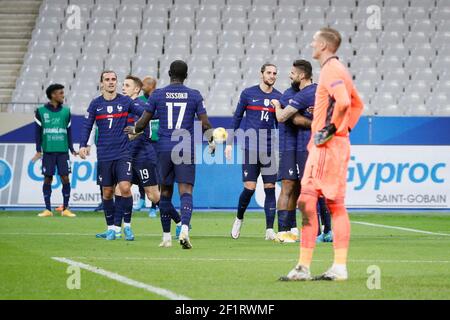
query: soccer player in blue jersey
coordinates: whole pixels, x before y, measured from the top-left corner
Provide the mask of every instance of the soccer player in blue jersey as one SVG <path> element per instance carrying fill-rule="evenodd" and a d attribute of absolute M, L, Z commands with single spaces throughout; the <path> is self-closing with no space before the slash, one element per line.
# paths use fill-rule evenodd
<path fill-rule="evenodd" d="M 299 183 L 302 178 L 308 154 L 307 145 L 311 136 L 311 123 L 317 85 L 312 80 L 312 66 L 310 62 L 305 60 L 295 60 L 291 69 L 290 76 L 293 88 L 297 86 L 298 90 L 293 97 L 286 97 L 286 92 L 280 101 L 271 101 L 275 107 L 277 119 L 280 124 L 280 162 L 279 175 L 282 181 L 282 188 L 278 202 L 279 233 L 276 237 L 282 242 L 295 242 L 298 238 L 298 230 L 296 226 L 296 205 L 300 189 Z M 326 214 L 326 207 L 323 198 L 319 202 L 321 214 Z M 281 128 L 284 128 L 285 137 L 283 142 Z M 297 231 L 295 235 L 294 230 Z"/>
<path fill-rule="evenodd" d="M 133 138 L 129 145 L 129 149 L 132 161 L 132 183 L 143 187 L 144 191 L 148 198 L 153 203 L 159 202 L 160 194 L 158 186 L 156 170 L 156 152 L 153 145 L 150 141 L 150 130 L 147 126 L 141 135 Z M 142 87 L 142 81 L 137 77 L 130 75 L 124 79 L 122 90 L 122 94 L 133 99 L 133 104 L 143 110 L 145 109 L 146 103 L 138 97 Z M 115 217 L 114 225 L 121 225 L 123 219 L 125 239 L 130 241 L 134 240 L 134 235 L 131 228 L 131 212 L 124 212 L 120 211 Z M 138 120 L 138 116 L 134 114 L 128 114 L 128 123 L 134 124 Z M 115 202 L 121 202 L 122 198 L 119 187 L 117 185 L 115 195 Z M 116 210 L 124 209 L 119 206 Z"/>
<path fill-rule="evenodd" d="M 142 89 L 143 95 L 139 96 L 142 101 L 147 102 L 149 97 L 156 88 L 157 82 L 152 76 L 147 76 L 142 79 Z M 138 211 L 145 208 L 145 200 L 146 194 L 143 186 L 140 183 L 139 186 L 140 199 L 133 208 L 134 211 Z M 156 203 L 152 202 L 151 207 L 149 210 L 149 218 L 156 218 L 156 207 L 157 207 Z M 150 141 L 152 142 L 155 140 L 151 137 Z M 152 127 L 150 123 L 149 127 Z"/>
<path fill-rule="evenodd" d="M 84 160 L 87 155 L 87 145 L 92 128 L 95 122 L 98 129 L 97 154 L 98 164 L 98 179 L 103 189 L 103 203 L 107 227 L 107 231 L 96 235 L 96 237 L 111 240 L 116 240 L 116 233 L 121 233 L 121 224 L 115 224 L 115 215 L 132 213 L 133 200 L 131 191 L 132 169 L 132 161 L 129 150 L 129 139 L 123 132 L 127 125 L 129 112 L 140 116 L 144 111 L 140 106 L 136 106 L 131 98 L 117 93 L 117 74 L 113 71 L 103 71 L 100 78 L 102 89 L 102 95 L 92 100 L 88 108 L 82 129 L 79 155 Z M 121 197 L 114 202 L 114 185 L 119 186 Z"/>
<path fill-rule="evenodd" d="M 196 114 L 202 124 L 202 130 L 210 144 L 210 151 L 214 152 L 215 146 L 213 142 L 212 127 L 208 119 L 200 91 L 186 87 L 183 83 L 187 77 L 188 67 L 184 61 L 176 60 L 171 63 L 169 71 L 170 84 L 166 87 L 155 90 L 148 100 L 148 107 L 134 127 L 127 127 L 126 133 L 133 134 L 142 132 L 152 118 L 154 114 L 158 113 L 160 121 L 160 126 L 158 131 L 159 139 L 157 143 L 159 168 L 161 177 L 161 196 L 159 206 L 163 232 L 163 237 L 160 247 L 171 247 L 170 220 L 173 206 L 171 202 L 174 182 L 177 182 L 180 196 L 181 218 L 182 226 L 179 241 L 183 249 L 191 249 L 192 245 L 189 236 L 189 227 L 193 206 L 192 195 L 195 178 L 194 147 L 194 122 Z"/>
<path fill-rule="evenodd" d="M 245 89 L 242 92 L 235 112 L 234 112 L 232 128 L 236 131 L 240 126 L 245 113 L 246 120 L 244 127 L 245 132 L 244 137 L 243 151 L 244 157 L 242 167 L 242 176 L 244 187 L 239 198 L 237 213 L 235 220 L 232 227 L 231 236 L 235 239 L 239 238 L 245 212 L 255 191 L 258 177 L 261 173 L 264 184 L 265 198 L 264 210 L 266 217 L 266 240 L 271 240 L 275 239 L 275 233 L 273 227 L 276 209 L 275 185 L 277 178 L 277 169 L 274 148 L 272 141 L 274 129 L 276 128 L 275 110 L 270 104 L 270 100 L 281 98 L 281 93 L 273 87 L 277 78 L 277 66 L 266 62 L 261 68 L 261 76 L 259 84 Z M 234 134 L 229 134 L 225 151 L 226 157 L 231 160 L 232 146 L 234 138 Z"/>

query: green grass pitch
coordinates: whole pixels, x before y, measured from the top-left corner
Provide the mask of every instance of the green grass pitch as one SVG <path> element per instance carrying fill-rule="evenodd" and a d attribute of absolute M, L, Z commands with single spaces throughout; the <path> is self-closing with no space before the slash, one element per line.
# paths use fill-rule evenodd
<path fill-rule="evenodd" d="M 349 280 L 345 282 L 277 282 L 278 277 L 285 274 L 295 265 L 298 255 L 298 244 L 280 244 L 264 240 L 264 216 L 262 212 L 247 213 L 240 240 L 232 240 L 229 234 L 234 217 L 232 213 L 218 212 L 202 212 L 193 214 L 191 238 L 194 249 L 184 251 L 174 239 L 173 248 L 159 248 L 161 229 L 159 219 L 150 219 L 143 212 L 134 214 L 133 227 L 137 240 L 129 243 L 122 239 L 114 241 L 95 239 L 94 234 L 104 230 L 103 213 L 81 212 L 73 219 L 56 216 L 49 218 L 37 218 L 35 212 L 0 212 L 0 299 L 166 299 L 160 295 L 81 269 L 80 289 L 68 289 L 66 283 L 69 276 L 67 272 L 68 265 L 51 259 L 54 257 L 64 257 L 112 272 L 142 283 L 165 289 L 193 299 L 450 299 L 450 215 L 442 213 L 407 214 L 403 213 L 351 213 L 352 234 L 349 258 Z M 323 243 L 317 245 L 311 272 L 316 275 L 326 270 L 332 263 L 332 245 Z M 367 289 L 368 266 L 377 265 L 381 273 L 381 289 Z M 432 232 L 431 234 L 359 224 L 354 222 L 362 222 L 407 228 Z"/>

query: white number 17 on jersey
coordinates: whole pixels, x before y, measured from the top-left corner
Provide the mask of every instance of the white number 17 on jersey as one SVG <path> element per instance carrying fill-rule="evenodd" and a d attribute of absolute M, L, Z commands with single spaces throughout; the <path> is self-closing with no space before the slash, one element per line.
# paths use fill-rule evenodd
<path fill-rule="evenodd" d="M 180 129 L 184 116 L 187 104 L 187 103 L 182 102 L 184 103 L 179 102 L 179 103 L 166 102 L 166 105 L 168 109 L 168 129 L 173 129 L 173 108 L 175 107 L 179 107 L 180 109 L 177 121 L 175 125 L 175 129 Z"/>

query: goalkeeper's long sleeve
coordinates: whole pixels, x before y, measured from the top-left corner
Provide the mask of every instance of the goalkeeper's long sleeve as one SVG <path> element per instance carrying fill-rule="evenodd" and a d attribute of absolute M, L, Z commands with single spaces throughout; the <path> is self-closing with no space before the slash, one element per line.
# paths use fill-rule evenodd
<path fill-rule="evenodd" d="M 341 84 L 337 85 L 333 88 L 333 92 L 332 97 L 334 98 L 335 102 L 334 110 L 332 116 L 331 121 L 336 127 L 338 133 L 348 132 L 347 120 L 345 119 L 348 115 L 348 111 L 351 106 L 351 102 L 349 94 L 343 82 Z"/>
<path fill-rule="evenodd" d="M 351 108 L 348 123 L 348 128 L 353 129 L 356 125 L 363 111 L 364 107 L 363 101 L 361 99 L 355 87 L 353 87 L 351 95 Z"/>

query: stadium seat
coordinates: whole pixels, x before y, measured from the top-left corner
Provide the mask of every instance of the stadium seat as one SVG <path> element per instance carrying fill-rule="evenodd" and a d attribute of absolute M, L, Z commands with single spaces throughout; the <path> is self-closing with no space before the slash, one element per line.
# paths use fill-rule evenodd
<path fill-rule="evenodd" d="M 330 5 L 330 0 L 304 0 L 305 6 L 305 7 L 318 6 L 323 8 L 331 6 Z"/>
<path fill-rule="evenodd" d="M 141 17 L 123 17 L 116 21 L 116 30 L 124 30 L 131 31 L 135 33 L 136 33 L 136 30 L 140 30 L 141 22 Z"/>
<path fill-rule="evenodd" d="M 296 6 L 281 6 L 278 8 L 279 9 L 274 11 L 274 17 L 275 21 L 280 21 L 284 18 L 285 19 L 298 20 L 300 16 L 299 12 L 300 12 L 299 8 Z"/>
<path fill-rule="evenodd" d="M 243 6 L 247 8 L 251 6 L 251 0 L 227 0 L 227 5 L 230 6 L 237 6 L 235 5 Z"/>
<path fill-rule="evenodd" d="M 189 69 L 197 67 L 206 67 L 210 70 L 214 69 L 213 68 L 213 63 L 212 65 L 213 58 L 212 56 L 204 54 L 199 54 L 195 55 L 191 55 L 188 62 Z M 220 56 L 219 58 L 214 61 L 220 61 Z"/>
<path fill-rule="evenodd" d="M 198 42 L 192 49 L 192 55 L 204 54 L 214 57 L 217 55 L 217 46 L 215 43 L 211 42 L 201 41 L 202 42 Z"/>
<path fill-rule="evenodd" d="M 297 0 L 279 0 L 279 7 L 294 6 L 298 7 L 299 3 L 299 1 Z"/>
<path fill-rule="evenodd" d="M 206 18 L 201 18 L 197 23 L 197 30 L 208 30 L 215 31 L 220 30 L 221 26 L 221 23 L 219 18 L 215 17 L 208 17 Z"/>
<path fill-rule="evenodd" d="M 142 26 L 143 30 L 155 30 L 166 31 L 168 26 L 168 20 L 166 16 L 147 17 L 146 18 L 144 14 L 144 19 L 142 23 Z"/>
<path fill-rule="evenodd" d="M 140 8 L 144 8 L 146 5 L 147 1 L 145 0 L 121 0 L 121 4 L 123 5 L 130 6 L 135 6 Z"/>
<path fill-rule="evenodd" d="M 258 7 L 267 6 L 272 8 L 276 6 L 277 6 L 277 0 L 253 0 L 252 4 L 254 8 L 255 7 Z"/>
<path fill-rule="evenodd" d="M 429 9 L 421 6 L 419 7 L 407 7 L 405 10 L 405 19 L 412 22 L 415 21 L 421 21 L 427 19 L 429 19 Z"/>
<path fill-rule="evenodd" d="M 248 18 L 250 22 L 256 19 L 260 19 L 272 23 L 273 16 L 273 12 L 272 7 L 266 6 L 253 6 L 251 10 L 249 10 L 248 14 Z"/>
<path fill-rule="evenodd" d="M 238 31 L 243 33 L 247 31 L 248 29 L 248 24 L 246 19 L 238 18 L 230 18 L 223 22 L 223 30 L 226 31 Z"/>
<path fill-rule="evenodd" d="M 405 21 L 404 19 L 396 19 L 392 20 L 387 20 L 383 27 L 385 32 L 396 32 L 402 35 L 403 36 L 407 34 L 409 30 L 409 26 Z"/>
<path fill-rule="evenodd" d="M 241 44 L 237 43 L 225 43 L 219 47 L 219 54 L 224 55 L 235 55 L 242 56 L 244 53 L 244 48 Z"/>
<path fill-rule="evenodd" d="M 220 6 L 212 4 L 212 5 L 208 3 L 201 5 L 196 11 L 196 20 L 197 22 L 201 20 L 203 18 L 215 18 L 220 19 L 220 12 L 222 8 Z"/>
<path fill-rule="evenodd" d="M 112 4 L 108 4 L 104 3 L 106 4 L 98 4 L 94 6 L 91 12 L 91 15 L 93 19 L 110 19 L 114 20 L 116 17 L 116 7 Z"/>
<path fill-rule="evenodd" d="M 301 21 L 312 20 L 326 19 L 325 18 L 325 9 L 322 7 L 315 5 L 313 6 L 309 6 L 305 7 L 301 10 L 300 11 L 300 17 Z"/>
<path fill-rule="evenodd" d="M 237 19 L 247 19 L 247 9 L 242 5 L 237 5 L 233 6 L 228 6 L 222 10 L 222 21 L 224 22 L 230 19 L 230 18 Z"/>
<path fill-rule="evenodd" d="M 331 7 L 331 10 L 327 10 L 326 15 L 326 19 L 328 23 L 338 23 L 342 20 L 351 20 L 353 25 L 352 16 L 352 8 L 347 7 L 343 6 L 338 6 L 336 7 Z"/>

